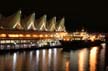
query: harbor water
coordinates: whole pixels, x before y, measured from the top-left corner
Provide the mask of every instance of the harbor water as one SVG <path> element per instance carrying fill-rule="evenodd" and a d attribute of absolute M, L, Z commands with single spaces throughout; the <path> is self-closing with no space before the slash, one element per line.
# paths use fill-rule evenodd
<path fill-rule="evenodd" d="M 107 67 L 107 61 L 108 63 L 106 56 L 107 56 L 106 53 L 107 50 L 105 49 L 107 48 L 106 44 L 102 44 L 99 46 L 95 46 L 88 48 L 84 47 L 86 48 L 77 49 L 68 51 L 63 50 L 63 48 L 44 49 L 38 50 L 22 51 L 19 52 L 19 51 L 11 53 L 8 53 L 10 52 L 3 54 L 5 53 L 1 54 L 0 55 L 0 71 L 105 71 Z M 72 47 L 71 46 L 69 47 L 74 48 L 76 47 Z"/>

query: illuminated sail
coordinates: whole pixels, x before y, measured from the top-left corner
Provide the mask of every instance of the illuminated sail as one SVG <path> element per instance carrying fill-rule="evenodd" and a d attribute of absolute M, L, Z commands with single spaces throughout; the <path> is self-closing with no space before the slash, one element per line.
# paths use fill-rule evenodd
<path fill-rule="evenodd" d="M 48 16 L 45 15 L 43 16 L 42 16 L 37 24 L 36 28 L 37 28 L 38 31 L 47 31 L 46 26 L 46 17 Z"/>
<path fill-rule="evenodd" d="M 53 17 L 52 19 L 48 21 L 47 27 L 48 31 L 55 31 L 57 29 L 55 28 L 56 22 L 56 17 Z"/>
<path fill-rule="evenodd" d="M 64 31 L 65 32 L 66 31 L 65 26 L 64 24 L 65 20 L 63 17 L 57 24 L 56 29 L 57 27 L 56 31 Z"/>
<path fill-rule="evenodd" d="M 12 15 L 8 17 L 4 17 L 0 19 L 0 29 L 9 29 L 16 30 L 14 29 L 23 30 L 30 30 L 45 31 L 66 31 L 64 23 L 65 21 L 63 17 L 60 21 L 56 22 L 56 17 L 54 17 L 48 21 L 47 20 L 47 15 L 42 16 L 40 19 L 36 20 L 35 19 L 35 13 L 34 13 L 27 17 L 23 19 L 23 17 L 21 20 L 21 11 L 19 10 L 18 12 L 13 15 Z"/>
<path fill-rule="evenodd" d="M 35 20 L 35 13 L 31 14 L 30 16 L 23 20 L 22 25 L 23 26 L 25 30 L 36 30 L 36 28 L 34 24 Z"/>
<path fill-rule="evenodd" d="M 4 27 L 7 29 L 22 29 L 22 27 L 20 23 L 21 13 L 20 9 L 17 13 L 4 19 L 2 23 L 3 24 L 3 28 Z"/>

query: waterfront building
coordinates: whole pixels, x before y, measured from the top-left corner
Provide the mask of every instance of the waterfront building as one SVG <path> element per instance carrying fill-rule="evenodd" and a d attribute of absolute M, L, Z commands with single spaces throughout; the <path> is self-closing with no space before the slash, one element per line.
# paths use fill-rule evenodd
<path fill-rule="evenodd" d="M 18 11 L 18 12 L 12 15 L 5 18 L 1 18 L 0 21 L 0 27 L 3 27 L 1 29 L 16 30 L 29 30 L 44 31 L 64 31 L 65 33 L 66 30 L 64 24 L 65 21 L 63 17 L 61 20 L 56 21 L 56 17 L 54 17 L 50 20 L 48 22 L 47 17 L 47 15 L 43 15 L 43 16 L 39 18 L 41 19 L 35 19 L 35 13 L 33 13 L 27 17 L 26 18 L 22 18 L 21 15 L 21 10 Z"/>

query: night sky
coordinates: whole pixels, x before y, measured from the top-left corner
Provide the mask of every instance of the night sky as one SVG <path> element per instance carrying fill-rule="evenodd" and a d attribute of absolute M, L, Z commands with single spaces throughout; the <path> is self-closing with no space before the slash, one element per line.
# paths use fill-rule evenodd
<path fill-rule="evenodd" d="M 36 13 L 36 18 L 38 18 L 43 15 L 46 14 L 48 15 L 48 19 L 54 16 L 57 16 L 57 20 L 58 20 L 63 17 L 65 17 L 66 21 L 65 26 L 66 24 L 66 29 L 69 31 L 74 31 L 78 29 L 78 30 L 82 28 L 83 27 L 87 30 L 93 32 L 97 32 L 95 31 L 102 32 L 108 32 L 108 8 L 106 8 L 106 5 L 104 1 L 86 0 L 69 0 L 71 1 L 67 0 L 0 0 L 0 13 L 4 15 L 4 16 L 8 16 L 11 15 L 20 9 L 22 10 L 22 15 L 26 16 L 34 12 Z"/>

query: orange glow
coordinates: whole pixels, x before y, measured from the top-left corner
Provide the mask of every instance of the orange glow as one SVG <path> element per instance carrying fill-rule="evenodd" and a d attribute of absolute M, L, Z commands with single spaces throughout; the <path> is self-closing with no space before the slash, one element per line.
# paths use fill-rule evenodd
<path fill-rule="evenodd" d="M 53 37 L 53 35 L 50 35 L 50 37 Z"/>
<path fill-rule="evenodd" d="M 86 57 L 87 50 L 85 49 L 84 49 L 80 51 L 78 57 L 79 57 L 78 62 L 79 66 L 78 70 L 79 69 L 78 71 L 84 71 L 84 65 L 86 64 L 84 64 L 86 60 L 85 56 Z"/>
<path fill-rule="evenodd" d="M 24 37 L 24 35 L 23 34 L 19 34 L 19 37 Z"/>
<path fill-rule="evenodd" d="M 63 36 L 68 34 L 66 33 L 68 32 L 63 32 L 59 34 L 62 35 L 63 35 Z"/>
<path fill-rule="evenodd" d="M 69 71 L 69 61 L 66 61 L 66 65 L 65 63 L 66 67 L 66 71 Z"/>
<path fill-rule="evenodd" d="M 8 34 L 8 37 L 24 37 L 24 35 L 22 34 Z"/>
<path fill-rule="evenodd" d="M 93 56 L 96 55 L 97 49 L 97 47 L 93 47 L 90 52 L 90 54 L 91 52 Z"/>
<path fill-rule="evenodd" d="M 83 31 L 82 33 L 81 31 L 80 36 L 84 36 Z"/>
<path fill-rule="evenodd" d="M 91 36 L 90 39 L 92 41 L 94 41 L 96 39 L 95 36 Z"/>
<path fill-rule="evenodd" d="M 6 37 L 6 34 L 0 34 L 0 37 Z"/>
<path fill-rule="evenodd" d="M 30 34 L 26 34 L 25 37 L 31 37 L 31 35 Z"/>
<path fill-rule="evenodd" d="M 90 71 L 96 71 L 96 66 L 97 62 L 96 58 L 97 60 L 97 55 L 98 47 L 93 47 L 90 51 L 90 63 L 89 61 L 90 65 Z"/>
<path fill-rule="evenodd" d="M 69 41 L 71 39 L 67 38 L 62 39 L 65 41 Z"/>
<path fill-rule="evenodd" d="M 43 37 L 43 35 L 39 35 L 39 37 Z"/>
<path fill-rule="evenodd" d="M 35 35 L 31 35 L 34 37 L 38 37 L 38 36 L 34 34 Z"/>
<path fill-rule="evenodd" d="M 48 37 L 47 33 L 46 35 L 45 33 L 45 37 Z"/>
<path fill-rule="evenodd" d="M 8 37 L 19 37 L 19 35 L 17 34 L 8 34 Z"/>
<path fill-rule="evenodd" d="M 69 41 L 69 38 L 65 39 L 68 41 Z"/>
<path fill-rule="evenodd" d="M 65 41 L 66 41 L 66 39 L 62 39 Z"/>

